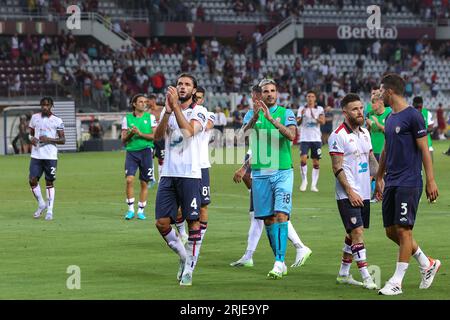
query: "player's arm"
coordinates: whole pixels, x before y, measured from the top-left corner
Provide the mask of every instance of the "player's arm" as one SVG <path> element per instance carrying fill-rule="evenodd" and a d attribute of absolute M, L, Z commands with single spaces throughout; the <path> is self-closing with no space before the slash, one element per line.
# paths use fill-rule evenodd
<path fill-rule="evenodd" d="M 297 120 L 297 125 L 301 125 L 303 118 L 303 117 L 305 113 L 305 108 L 304 108 L 299 112 L 298 112 L 296 120 Z"/>
<path fill-rule="evenodd" d="M 372 118 L 374 119 L 374 122 L 377 127 L 383 132 L 385 131 L 385 126 L 380 123 L 376 117 Z"/>
<path fill-rule="evenodd" d="M 282 135 L 291 141 L 295 140 L 297 127 L 296 126 L 293 122 L 289 122 L 289 125 L 285 126 L 280 122 L 275 120 L 270 113 L 269 109 L 268 108 L 263 101 L 259 101 L 254 102 L 257 103 L 259 107 L 263 110 L 264 116 L 269 122 L 277 128 Z"/>
<path fill-rule="evenodd" d="M 154 133 L 145 134 L 139 131 L 140 130 L 136 127 L 134 125 L 131 131 L 131 132 L 140 137 L 146 140 L 154 140 Z"/>
<path fill-rule="evenodd" d="M 373 151 L 371 150 L 369 154 L 369 164 L 370 176 L 372 177 L 376 176 L 378 169 L 379 165 L 377 160 L 374 155 Z"/>
<path fill-rule="evenodd" d="M 375 197 L 378 201 L 382 199 L 382 194 L 384 190 L 384 182 L 385 168 L 386 170 L 385 164 L 386 154 L 385 147 L 382 151 L 378 165 L 378 169 L 376 175 L 376 180 Z"/>
<path fill-rule="evenodd" d="M 245 132 L 253 128 L 257 121 L 259 117 L 259 108 L 257 112 L 253 111 L 248 111 L 248 112 L 244 118 L 244 124 L 243 131 Z M 251 117 L 250 118 L 250 119 L 247 118 Z"/>
<path fill-rule="evenodd" d="M 56 131 L 58 136 L 57 138 L 50 138 L 46 136 L 43 136 L 39 137 L 39 141 L 42 143 L 47 144 L 65 144 L 65 136 L 64 131 L 65 130 L 61 129 Z"/>
<path fill-rule="evenodd" d="M 170 116 L 171 115 L 173 111 L 170 105 L 169 104 L 169 96 L 170 98 L 169 91 L 166 95 L 165 106 L 161 112 L 160 114 L 159 123 L 156 128 L 154 132 L 154 140 L 160 140 L 164 138 L 164 136 L 168 129 L 168 123 Z"/>
<path fill-rule="evenodd" d="M 37 146 L 39 142 L 40 141 L 36 138 L 35 137 L 35 129 L 32 127 L 30 127 L 28 128 L 29 132 L 29 139 L 31 143 L 33 146 Z"/>
<path fill-rule="evenodd" d="M 312 116 L 316 121 L 318 123 L 321 125 L 325 124 L 325 117 L 324 113 L 321 113 L 318 118 L 314 118 L 314 116 Z"/>
<path fill-rule="evenodd" d="M 422 159 L 424 168 L 426 175 L 426 194 L 429 201 L 431 202 L 437 199 L 438 195 L 438 190 L 437 185 L 435 181 L 433 170 L 432 161 L 431 156 L 429 150 L 427 137 L 426 135 L 415 140 L 422 154 Z"/>
<path fill-rule="evenodd" d="M 235 171 L 233 178 L 233 181 L 236 183 L 240 183 L 250 167 L 250 164 L 251 156 L 248 152 L 243 164 L 242 165 L 239 169 Z"/>
<path fill-rule="evenodd" d="M 348 181 L 345 174 L 343 167 L 343 154 L 338 154 L 334 153 L 330 154 L 332 162 L 332 166 L 333 172 L 336 178 L 339 182 L 344 190 L 347 194 L 350 202 L 352 206 L 357 207 L 363 207 L 364 205 L 362 198 L 353 190 Z"/>

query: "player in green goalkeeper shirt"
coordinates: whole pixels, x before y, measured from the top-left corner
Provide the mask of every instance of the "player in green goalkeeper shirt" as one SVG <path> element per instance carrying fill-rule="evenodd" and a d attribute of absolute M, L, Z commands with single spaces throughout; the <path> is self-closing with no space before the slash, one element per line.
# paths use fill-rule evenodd
<path fill-rule="evenodd" d="M 384 129 L 385 121 L 388 116 L 392 111 L 390 107 L 384 105 L 383 101 L 380 96 L 379 89 L 374 89 L 376 90 L 372 90 L 371 101 L 371 111 L 367 113 L 366 118 L 366 126 L 369 131 L 371 135 L 371 141 L 375 158 L 379 161 L 381 153 L 383 149 L 385 141 L 384 133 Z M 372 180 L 371 186 L 372 196 L 371 202 L 377 202 L 373 195 L 375 187 L 375 180 Z"/>

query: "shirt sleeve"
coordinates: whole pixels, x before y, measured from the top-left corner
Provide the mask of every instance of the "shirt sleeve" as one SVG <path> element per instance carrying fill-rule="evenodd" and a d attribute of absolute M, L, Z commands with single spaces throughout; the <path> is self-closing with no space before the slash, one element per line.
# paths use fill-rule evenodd
<path fill-rule="evenodd" d="M 329 154 L 332 155 L 344 155 L 344 147 L 342 139 L 339 135 L 333 132 L 330 136 L 328 140 L 329 148 Z"/>
<path fill-rule="evenodd" d="M 427 121 L 428 125 L 434 125 L 434 123 L 431 111 L 428 112 L 428 117 Z"/>
<path fill-rule="evenodd" d="M 297 112 L 297 117 L 300 117 L 301 119 L 302 115 L 302 109 L 303 111 L 304 107 L 299 107 L 298 111 Z"/>
<path fill-rule="evenodd" d="M 35 123 L 35 118 L 36 117 L 32 116 L 29 123 L 29 128 L 34 129 L 35 129 L 35 124 L 34 121 Z"/>
<path fill-rule="evenodd" d="M 127 124 L 127 120 L 125 116 L 122 120 L 122 130 L 127 130 L 128 128 Z"/>
<path fill-rule="evenodd" d="M 285 117 L 285 121 L 284 125 L 287 126 L 297 126 L 296 118 L 292 110 L 288 109 L 287 108 Z"/>
<path fill-rule="evenodd" d="M 254 111 L 253 110 L 249 110 L 245 115 L 244 117 L 243 124 L 245 125 L 250 121 L 253 116 Z"/>
<path fill-rule="evenodd" d="M 411 120 L 411 130 L 413 135 L 415 139 L 418 139 L 422 137 L 427 135 L 427 131 L 425 127 L 425 122 L 423 118 L 422 114 L 415 110 L 413 111 L 416 111 L 412 113 Z"/>
<path fill-rule="evenodd" d="M 214 113 L 210 112 L 208 112 L 208 121 L 211 121 L 214 125 L 216 122 L 216 117 Z"/>
<path fill-rule="evenodd" d="M 207 120 L 207 114 L 204 108 L 201 108 L 197 107 L 196 109 L 195 107 L 191 116 L 190 120 L 195 120 L 199 122 L 204 130 L 206 128 Z"/>
<path fill-rule="evenodd" d="M 318 109 L 319 113 L 319 117 L 321 115 L 324 115 L 325 114 L 324 109 L 324 108 L 320 106 L 318 107 L 319 111 Z"/>
<path fill-rule="evenodd" d="M 154 129 L 157 125 L 156 117 L 152 114 L 150 114 L 150 120 L 152 129 L 153 127 Z"/>
<path fill-rule="evenodd" d="M 58 131 L 60 131 L 64 130 L 64 124 L 61 118 L 60 120 L 59 118 L 56 129 Z"/>

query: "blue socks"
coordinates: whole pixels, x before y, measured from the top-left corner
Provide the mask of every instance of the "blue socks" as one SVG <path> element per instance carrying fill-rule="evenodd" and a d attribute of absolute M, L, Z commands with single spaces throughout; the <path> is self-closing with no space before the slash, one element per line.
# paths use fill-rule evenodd
<path fill-rule="evenodd" d="M 286 252 L 288 236 L 288 222 L 284 222 L 280 223 L 275 223 L 266 227 L 266 231 L 269 239 L 270 244 L 275 256 L 276 261 L 284 262 Z"/>

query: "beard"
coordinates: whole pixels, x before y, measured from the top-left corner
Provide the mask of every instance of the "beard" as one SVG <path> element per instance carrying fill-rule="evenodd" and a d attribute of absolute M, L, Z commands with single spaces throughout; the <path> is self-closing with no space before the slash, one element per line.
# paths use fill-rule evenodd
<path fill-rule="evenodd" d="M 192 94 L 190 93 L 186 93 L 186 95 L 187 96 L 183 97 L 179 95 L 179 100 L 182 104 L 183 103 L 187 101 L 192 98 Z"/>
<path fill-rule="evenodd" d="M 364 117 L 358 118 L 353 118 L 349 117 L 348 119 L 350 123 L 350 124 L 352 127 L 361 126 L 364 122 Z"/>

